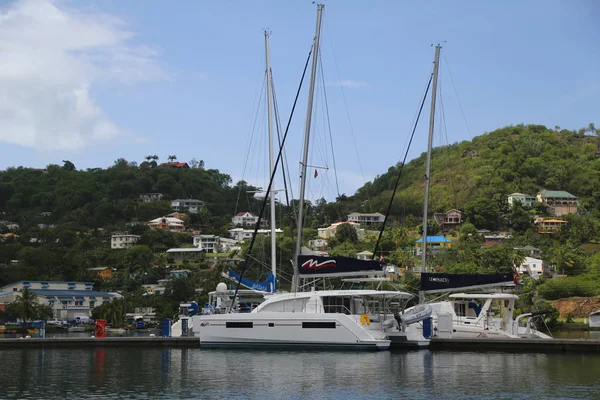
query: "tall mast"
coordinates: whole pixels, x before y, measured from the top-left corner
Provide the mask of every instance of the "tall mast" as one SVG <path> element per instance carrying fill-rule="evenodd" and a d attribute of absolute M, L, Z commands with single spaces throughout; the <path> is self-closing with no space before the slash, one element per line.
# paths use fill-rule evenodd
<path fill-rule="evenodd" d="M 265 42 L 266 64 L 267 99 L 268 119 L 269 149 L 269 155 L 270 175 L 274 173 L 275 165 L 273 138 L 273 125 L 272 121 L 273 103 L 272 71 L 270 65 L 269 31 L 264 30 Z M 275 198 L 275 193 L 274 186 L 272 183 L 270 193 L 264 194 L 270 197 L 271 227 L 271 262 L 272 272 L 275 278 L 275 282 L 277 282 L 276 268 L 276 240 L 275 231 L 276 227 Z M 275 291 L 277 287 L 273 287 L 272 290 Z"/>
<path fill-rule="evenodd" d="M 435 110 L 436 100 L 439 63 L 439 56 L 441 45 L 436 45 L 434 64 L 432 94 L 431 101 L 430 118 L 428 140 L 428 147 L 426 159 L 425 191 L 423 220 L 422 251 L 422 261 L 421 272 L 427 272 L 427 227 L 428 205 L 430 182 L 431 156 L 432 148 L 432 144 L 434 129 Z M 423 298 L 423 293 L 420 293 L 421 301 Z"/>
<path fill-rule="evenodd" d="M 301 166 L 299 203 L 299 207 L 297 223 L 297 238 L 295 256 L 294 262 L 297 264 L 298 256 L 301 254 L 302 238 L 303 214 L 308 157 L 309 143 L 312 115 L 313 101 L 318 58 L 321 24 L 321 17 L 324 4 L 317 4 L 317 15 L 316 32 L 313 45 L 313 55 L 308 101 L 307 113 L 305 127 L 305 133 L 303 155 Z M 299 287 L 299 265 L 295 265 L 292 283 L 292 292 L 296 292 Z"/>

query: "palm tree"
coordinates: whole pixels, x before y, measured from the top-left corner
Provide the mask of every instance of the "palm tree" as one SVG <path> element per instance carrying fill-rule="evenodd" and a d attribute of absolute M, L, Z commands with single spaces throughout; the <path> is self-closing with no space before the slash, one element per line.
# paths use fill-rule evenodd
<path fill-rule="evenodd" d="M 28 288 L 23 288 L 20 292 L 20 296 L 14 301 L 17 315 L 20 319 L 24 321 L 26 326 L 29 326 L 30 322 L 36 318 L 38 314 L 38 308 L 37 295 Z"/>

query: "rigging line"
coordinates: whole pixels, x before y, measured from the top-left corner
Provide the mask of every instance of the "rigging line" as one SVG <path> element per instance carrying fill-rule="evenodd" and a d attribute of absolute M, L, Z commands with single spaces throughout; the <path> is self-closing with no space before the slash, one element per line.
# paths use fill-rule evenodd
<path fill-rule="evenodd" d="M 411 144 L 413 140 L 414 136 L 427 96 L 433 77 L 433 74 L 431 74 L 423 97 L 419 110 L 410 138 L 402 163 L 400 167 L 394 188 L 385 216 L 374 250 L 372 258 L 374 260 L 379 247 L 380 242 L 382 237 L 385 226 L 388 219 L 389 215 L 402 173 L 404 167 L 407 159 Z"/>
<path fill-rule="evenodd" d="M 469 135 L 471 140 L 473 139 L 473 135 L 471 133 L 463 108 L 462 104 L 458 95 L 458 93 L 455 85 L 449 64 L 444 53 L 441 55 L 444 57 L 444 61 L 446 64 L 447 68 L 454 91 L 457 98 L 463 119 Z"/>
<path fill-rule="evenodd" d="M 330 119 L 330 115 L 328 107 L 328 103 L 325 85 L 325 82 L 323 69 L 323 65 L 321 57 L 321 53 L 319 53 L 320 69 L 321 73 L 321 77 L 323 84 L 323 89 L 325 108 L 326 112 L 327 124 L 329 132 L 329 136 L 331 148 L 333 166 L 337 192 L 338 198 L 340 195 L 339 184 L 338 179 L 336 163 L 335 155 L 333 145 L 332 133 Z"/>
<path fill-rule="evenodd" d="M 311 46 L 305 65 L 297 92 L 294 101 L 283 138 L 278 153 L 276 161 L 273 165 L 277 166 L 278 165 L 282 155 L 282 151 L 289 131 L 289 129 L 297 103 L 301 89 L 311 57 L 313 48 Z M 253 249 L 260 223 L 268 202 L 268 196 L 265 196 L 263 200 L 260 212 L 257 220 L 249 247 L 246 254 L 251 254 L 252 249 Z M 245 273 L 248 268 L 248 261 L 244 259 L 244 264 L 240 273 L 240 277 L 237 283 L 233 298 L 235 303 L 244 273 Z M 276 173 L 276 167 L 272 172 L 267 190 L 267 194 L 271 191 L 271 187 Z M 291 230 L 293 235 L 293 227 Z"/>
<path fill-rule="evenodd" d="M 363 181 L 366 182 L 359 151 L 354 132 L 353 125 L 351 120 L 346 97 L 342 82 L 340 71 L 337 62 L 333 45 L 333 41 L 327 23 L 324 23 L 327 33 L 329 37 L 329 41 L 332 52 L 334 63 L 338 76 L 338 80 L 340 88 L 342 95 L 344 105 L 349 124 L 350 130 L 354 145 L 357 157 L 356 160 L 357 160 Z M 365 188 L 365 193 L 367 197 L 367 201 L 369 209 L 369 212 L 372 212 L 372 208 L 368 188 Z"/>
<path fill-rule="evenodd" d="M 444 132 L 444 137 L 448 146 L 449 146 L 447 127 L 445 115 L 445 111 L 442 93 L 441 79 L 438 84 L 440 88 L 439 92 L 440 100 L 440 108 L 442 124 Z M 456 171 L 450 168 L 450 161 L 449 157 L 446 157 L 446 165 L 447 171 L 450 171 L 450 176 L 452 180 L 452 185 L 456 188 Z M 458 207 L 456 194 L 458 193 L 454 189 L 452 192 L 454 207 Z"/>
<path fill-rule="evenodd" d="M 266 71 L 264 76 L 260 94 L 257 99 L 256 104 L 256 111 L 252 128 L 251 129 L 251 134 L 246 147 L 248 148 L 251 146 L 255 131 L 259 113 L 260 105 L 261 101 L 259 100 L 262 98 L 265 87 L 266 77 Z M 248 162 L 251 151 L 248 151 L 245 159 L 242 174 L 242 180 L 245 175 Z M 240 196 L 242 188 L 240 187 L 237 197 L 234 215 L 237 214 L 239 204 Z"/>
<path fill-rule="evenodd" d="M 281 135 L 280 130 L 281 130 L 279 113 L 277 103 L 275 91 L 274 79 L 272 77 L 271 81 L 271 85 L 273 96 L 274 111 L 275 117 L 278 145 L 281 146 Z M 289 199 L 288 189 L 287 185 L 286 172 L 288 172 L 287 167 L 287 159 L 285 149 L 281 163 L 283 182 L 286 201 L 287 207 L 290 204 Z"/>

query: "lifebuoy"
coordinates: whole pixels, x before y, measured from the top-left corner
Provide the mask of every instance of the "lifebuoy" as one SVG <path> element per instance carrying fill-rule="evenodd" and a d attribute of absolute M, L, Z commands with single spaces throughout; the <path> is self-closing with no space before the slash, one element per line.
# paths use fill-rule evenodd
<path fill-rule="evenodd" d="M 360 321 L 362 325 L 370 325 L 370 319 L 368 315 L 366 314 L 362 314 L 360 318 Z"/>

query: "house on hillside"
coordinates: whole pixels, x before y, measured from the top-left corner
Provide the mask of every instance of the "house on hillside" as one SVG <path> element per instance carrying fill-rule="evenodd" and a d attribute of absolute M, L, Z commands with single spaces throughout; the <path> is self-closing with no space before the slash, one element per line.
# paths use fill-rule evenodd
<path fill-rule="evenodd" d="M 113 299 L 113 295 L 108 293 L 93 290 L 93 282 L 34 281 L 33 281 L 21 281 L 0 287 L 0 304 L 8 304 L 13 302 L 21 295 L 20 291 L 25 288 L 36 294 L 38 304 L 43 305 L 49 305 L 52 309 L 54 318 L 73 320 L 77 318 L 88 319 L 91 315 L 92 309 L 110 301 Z"/>
<path fill-rule="evenodd" d="M 513 239 L 513 236 L 505 232 L 500 232 L 502 233 L 494 234 L 489 234 L 483 235 L 486 243 L 502 244 L 502 243 Z"/>
<path fill-rule="evenodd" d="M 182 162 L 173 161 L 173 162 L 160 163 L 159 167 L 164 167 L 179 168 L 188 169 L 190 168 L 188 164 L 189 163 Z"/>
<path fill-rule="evenodd" d="M 107 267 L 97 267 L 95 268 L 88 268 L 88 271 L 94 275 L 98 276 L 99 277 L 104 280 L 108 279 L 112 279 L 113 275 L 113 271 L 111 268 Z"/>
<path fill-rule="evenodd" d="M 174 260 L 174 262 L 192 261 L 198 259 L 201 254 L 207 252 L 204 250 L 199 248 L 193 247 L 195 248 L 173 248 L 166 251 L 168 258 Z"/>
<path fill-rule="evenodd" d="M 366 225 L 371 225 L 384 222 L 385 216 L 379 212 L 373 213 L 363 213 L 353 212 L 348 215 L 348 222 L 353 222 Z"/>
<path fill-rule="evenodd" d="M 372 260 L 373 258 L 373 253 L 369 251 L 362 251 L 357 253 L 356 258 L 360 260 Z"/>
<path fill-rule="evenodd" d="M 343 224 L 350 224 L 356 229 L 359 240 L 361 240 L 364 238 L 365 230 L 360 228 L 360 224 L 355 222 L 336 222 L 325 228 L 318 228 L 317 230 L 319 238 L 326 239 L 330 239 L 335 237 L 335 234 L 338 227 Z"/>
<path fill-rule="evenodd" d="M 452 209 L 444 213 L 434 213 L 434 218 L 440 227 L 443 232 L 449 232 L 450 230 L 457 229 L 463 223 L 462 216 L 462 212 L 456 209 Z"/>
<path fill-rule="evenodd" d="M 115 233 L 111 235 L 111 249 L 122 249 L 131 247 L 135 246 L 140 237 L 139 235 L 135 235 L 124 233 Z"/>
<path fill-rule="evenodd" d="M 232 222 L 233 226 L 239 226 L 244 227 L 255 226 L 258 221 L 259 217 L 250 212 L 241 212 L 237 214 L 232 218 Z"/>
<path fill-rule="evenodd" d="M 531 196 L 526 194 L 518 193 L 511 193 L 507 198 L 508 203 L 511 208 L 514 204 L 518 202 L 519 203 L 523 206 L 531 208 L 532 207 L 538 202 L 538 200 L 536 196 Z"/>
<path fill-rule="evenodd" d="M 232 239 L 238 242 L 244 241 L 244 240 L 252 238 L 253 232 L 254 234 L 254 229 L 233 228 L 228 231 Z M 270 236 L 272 230 L 268 229 L 258 229 L 257 234 L 261 235 Z M 276 235 L 284 232 L 280 228 L 276 228 L 275 231 Z"/>
<path fill-rule="evenodd" d="M 530 256 L 534 258 L 538 258 L 541 257 L 542 252 L 541 250 L 529 245 L 527 245 L 520 249 L 521 250 Z"/>
<path fill-rule="evenodd" d="M 170 231 L 175 232 L 182 232 L 185 228 L 183 220 L 173 217 L 162 217 L 149 221 L 148 226 L 152 229 L 158 229 Z"/>
<path fill-rule="evenodd" d="M 323 251 L 327 249 L 328 244 L 327 240 L 322 239 L 318 238 L 318 239 L 309 240 L 308 242 L 308 246 L 311 250 L 316 251 Z"/>
<path fill-rule="evenodd" d="M 539 217 L 534 220 L 534 227 L 537 233 L 542 234 L 554 234 L 559 232 L 564 226 L 568 225 L 568 221 L 561 219 L 544 219 L 543 217 Z"/>
<path fill-rule="evenodd" d="M 147 202 L 160 201 L 163 196 L 163 194 L 161 193 L 141 193 L 139 197 L 143 202 Z"/>
<path fill-rule="evenodd" d="M 537 194 L 538 201 L 544 203 L 548 206 L 555 216 L 559 217 L 571 213 L 577 213 L 578 207 L 578 198 L 570 193 L 565 191 L 543 190 Z"/>
<path fill-rule="evenodd" d="M 196 199 L 178 199 L 171 201 L 171 206 L 175 211 L 180 212 L 184 212 L 197 213 L 204 207 L 204 202 Z"/>
<path fill-rule="evenodd" d="M 0 228 L 2 228 L 6 229 L 11 232 L 14 232 L 19 230 L 20 226 L 16 223 L 8 221 L 0 221 Z"/>
<path fill-rule="evenodd" d="M 531 276 L 538 276 L 543 274 L 547 270 L 547 266 L 543 260 L 535 258 L 530 257 L 526 257 L 522 264 L 517 267 L 518 272 L 521 274 L 528 274 Z"/>
<path fill-rule="evenodd" d="M 445 249 L 450 249 L 452 246 L 452 241 L 448 239 L 443 236 L 427 236 L 427 248 L 435 252 Z M 416 241 L 415 246 L 415 252 L 418 256 L 422 253 L 423 243 L 423 238 L 421 237 Z"/>

